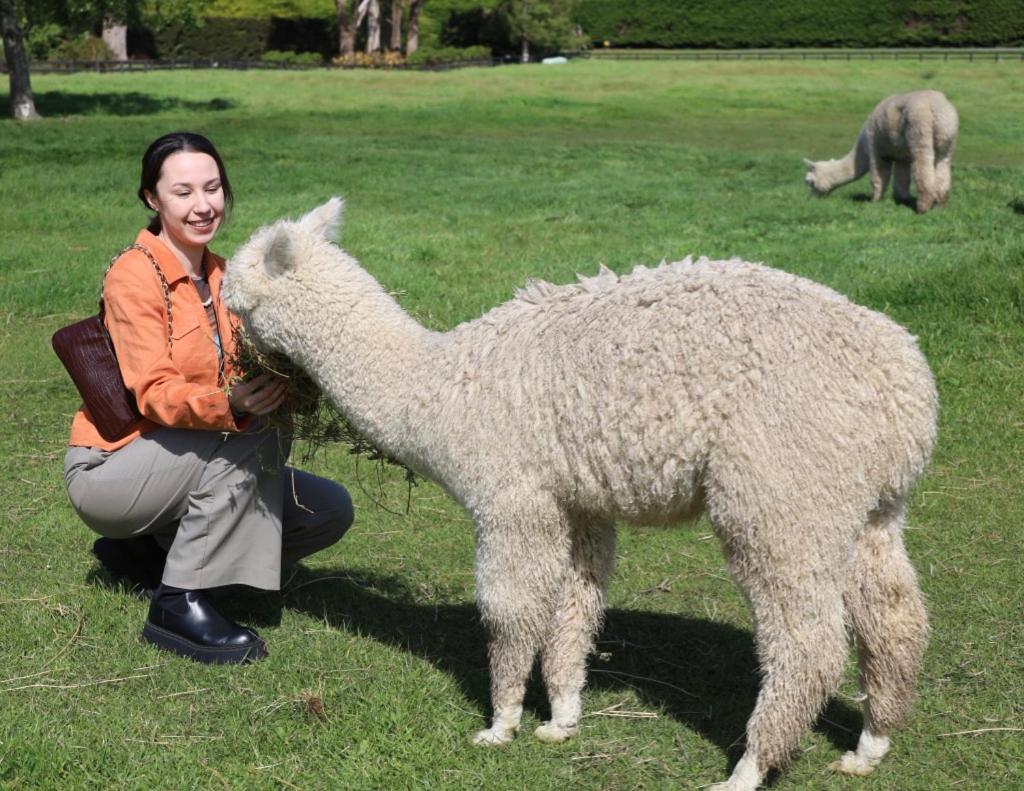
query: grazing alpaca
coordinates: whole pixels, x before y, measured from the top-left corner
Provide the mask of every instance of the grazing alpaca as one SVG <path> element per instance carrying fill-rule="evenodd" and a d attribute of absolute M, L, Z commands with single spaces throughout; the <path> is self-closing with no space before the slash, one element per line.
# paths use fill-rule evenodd
<path fill-rule="evenodd" d="M 951 183 L 951 166 L 958 130 L 958 116 L 954 107 L 941 92 L 924 90 L 890 96 L 879 103 L 869 115 L 852 150 L 840 160 L 817 161 L 803 160 L 807 170 L 805 181 L 815 194 L 823 195 L 870 172 L 873 202 L 882 199 L 891 174 L 894 174 L 893 195 L 896 202 L 909 203 L 911 170 L 917 187 L 916 212 L 925 213 L 936 203 L 943 205 L 948 201 Z"/>
<path fill-rule="evenodd" d="M 477 598 L 489 636 L 493 723 L 474 738 L 480 744 L 506 744 L 519 728 L 525 684 L 538 653 L 552 717 L 535 731 L 540 740 L 561 742 L 578 732 L 586 662 L 600 624 L 615 550 L 614 521 L 666 525 L 708 511 L 733 575 L 752 605 L 763 683 L 747 728 L 746 753 L 722 789 L 751 791 L 770 768 L 784 765 L 841 679 L 849 625 L 858 644 L 866 720 L 858 747 L 833 765 L 841 772 L 867 774 L 888 750 L 889 732 L 907 714 L 927 633 L 926 611 L 902 540 L 905 496 L 929 458 L 935 437 L 937 398 L 931 374 L 911 335 L 885 317 L 807 280 L 752 263 L 687 260 L 618 276 L 608 270 L 565 287 L 533 281 L 511 301 L 447 332 L 431 332 L 413 320 L 353 258 L 334 245 L 342 203 L 335 199 L 296 222 L 282 221 L 257 231 L 229 262 L 223 295 L 258 345 L 285 354 L 308 373 L 355 427 L 387 453 L 444 487 L 471 514 L 475 524 Z"/>

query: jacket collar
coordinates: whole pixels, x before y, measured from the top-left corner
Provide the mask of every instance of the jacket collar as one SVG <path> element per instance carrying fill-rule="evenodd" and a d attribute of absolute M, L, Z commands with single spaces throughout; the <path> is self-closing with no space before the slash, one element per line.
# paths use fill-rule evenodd
<path fill-rule="evenodd" d="M 154 257 L 168 284 L 186 279 L 188 275 L 174 253 L 155 235 L 146 229 L 142 229 L 137 236 L 136 243 L 147 247 Z M 216 269 L 219 275 L 223 265 L 223 260 L 206 249 L 204 256 L 208 278 Z"/>

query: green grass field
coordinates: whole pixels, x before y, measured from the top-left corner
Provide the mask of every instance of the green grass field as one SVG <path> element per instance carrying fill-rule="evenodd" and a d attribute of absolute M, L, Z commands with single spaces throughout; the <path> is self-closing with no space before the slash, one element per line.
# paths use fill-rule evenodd
<path fill-rule="evenodd" d="M 32 83 L 44 121 L 29 126 L 0 121 L 0 403 L 6 418 L 0 437 L 0 784 L 3 788 L 616 789 L 695 788 L 724 778 L 738 756 L 757 687 L 750 618 L 705 522 L 674 530 L 622 530 L 607 622 L 590 670 L 582 735 L 563 746 L 541 745 L 528 734 L 548 713 L 539 681 L 532 682 L 522 736 L 507 749 L 487 752 L 468 743 L 488 714 L 485 637 L 475 613 L 469 519 L 431 483 L 412 489 L 408 515 L 402 479 L 331 447 L 309 465 L 351 486 L 358 522 L 342 542 L 287 575 L 282 596 L 254 593 L 230 604 L 232 614 L 257 626 L 270 644 L 271 658 L 253 667 L 206 667 L 163 655 L 138 641 L 147 605 L 109 584 L 89 554 L 92 539 L 63 496 L 61 464 L 76 393 L 48 346 L 52 330 L 95 309 L 100 276 L 110 254 L 131 242 L 146 216 L 134 197 L 141 153 L 152 137 L 181 127 L 209 134 L 226 158 L 238 203 L 215 248 L 227 256 L 258 226 L 340 194 L 349 201 L 341 243 L 428 325 L 447 329 L 503 301 L 530 276 L 564 283 L 605 263 L 619 272 L 692 253 L 761 261 L 820 281 L 910 327 L 932 364 L 942 397 L 940 441 L 932 466 L 911 500 L 908 545 L 929 601 L 933 630 L 912 718 L 879 771 L 866 780 L 832 776 L 825 765 L 854 744 L 861 723 L 853 669 L 775 789 L 1024 789 L 1024 219 L 1024 66 L 1020 63 L 593 62 L 428 74 L 339 71 L 36 76 Z M 871 204 L 866 178 L 821 201 L 807 195 L 800 158 L 839 157 L 849 149 L 867 112 L 886 94 L 922 87 L 943 89 L 961 112 L 951 205 L 922 216 L 890 202 Z"/>

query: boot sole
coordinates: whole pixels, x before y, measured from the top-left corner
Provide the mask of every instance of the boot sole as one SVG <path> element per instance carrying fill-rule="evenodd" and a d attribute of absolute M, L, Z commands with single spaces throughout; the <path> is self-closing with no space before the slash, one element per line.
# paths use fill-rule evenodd
<path fill-rule="evenodd" d="M 147 622 L 143 628 L 141 638 L 144 642 L 198 662 L 209 664 L 241 664 L 259 661 L 268 655 L 265 643 L 260 639 L 253 645 L 241 647 L 235 646 L 216 647 L 197 644 L 179 635 Z"/>

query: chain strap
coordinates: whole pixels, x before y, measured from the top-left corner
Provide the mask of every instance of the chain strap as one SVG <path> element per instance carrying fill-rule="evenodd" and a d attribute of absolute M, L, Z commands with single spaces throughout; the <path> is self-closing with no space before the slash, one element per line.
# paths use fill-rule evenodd
<path fill-rule="evenodd" d="M 143 253 L 152 266 L 158 277 L 162 286 L 166 310 L 168 350 L 170 354 L 173 341 L 173 335 L 171 318 L 172 314 L 171 302 L 168 284 L 164 275 L 158 265 L 155 258 L 148 248 L 138 243 L 133 243 L 116 254 L 111 258 L 104 274 L 103 283 L 107 274 L 120 257 L 132 250 L 137 250 Z M 103 311 L 103 284 L 101 283 L 100 302 Z"/>

